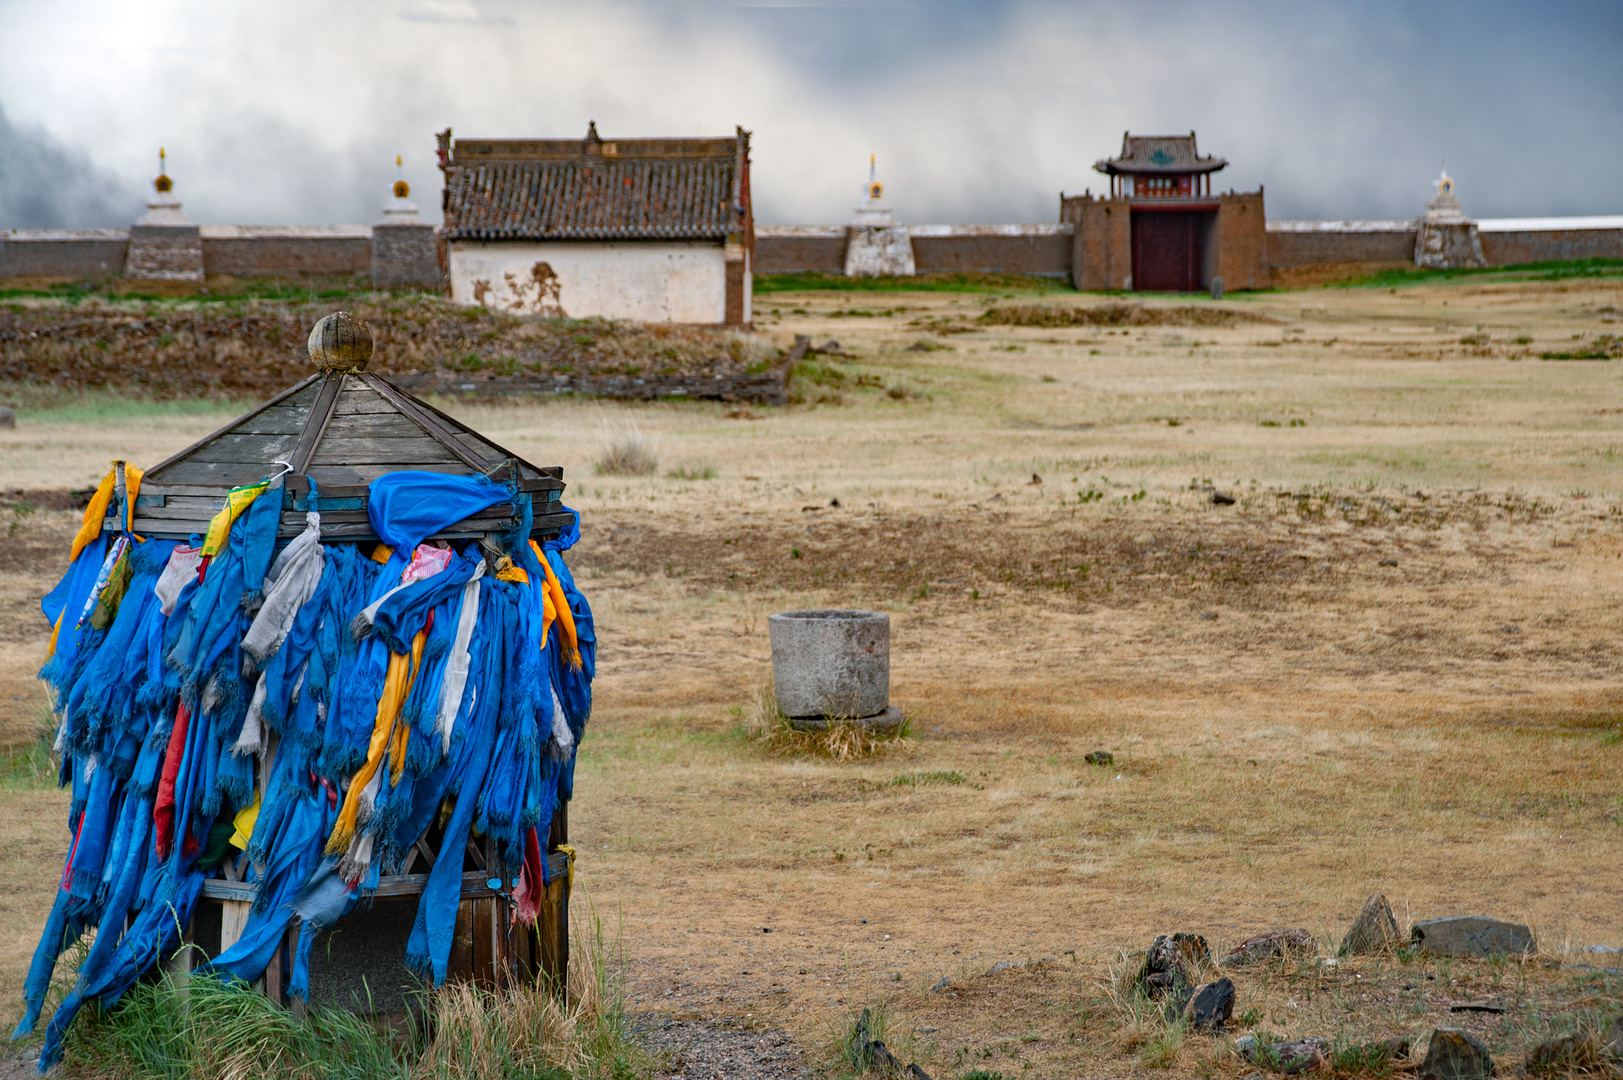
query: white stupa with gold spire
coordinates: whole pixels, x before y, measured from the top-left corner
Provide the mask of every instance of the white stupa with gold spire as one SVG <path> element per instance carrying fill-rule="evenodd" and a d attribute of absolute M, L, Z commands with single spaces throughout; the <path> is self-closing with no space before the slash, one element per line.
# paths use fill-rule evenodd
<path fill-rule="evenodd" d="M 886 276 L 913 276 L 916 271 L 910 236 L 906 227 L 897 224 L 888 205 L 883 198 L 883 186 L 877 177 L 876 156 L 870 155 L 870 173 L 865 196 L 848 225 L 844 272 L 846 276 L 861 277 Z"/>
<path fill-rule="evenodd" d="M 403 155 L 396 156 L 397 177 L 392 187 L 392 198 L 383 206 L 383 224 L 420 224 L 417 205 L 409 199 L 410 187 L 403 174 Z"/>
<path fill-rule="evenodd" d="M 160 147 L 160 171 L 153 182 L 154 194 L 147 204 L 147 212 L 131 226 L 124 273 L 126 277 L 145 280 L 202 283 L 205 277 L 204 261 L 200 229 L 182 213 L 180 200 L 173 192 L 173 182 L 167 173 L 167 152 Z"/>
<path fill-rule="evenodd" d="M 1477 224 L 1466 215 L 1455 191 L 1455 182 L 1446 172 L 1446 163 L 1434 185 L 1434 193 L 1416 224 L 1416 242 L 1414 258 L 1416 266 L 1430 268 L 1486 267 Z"/>
<path fill-rule="evenodd" d="M 419 218 L 417 205 L 409 199 L 410 187 L 403 174 L 403 156 L 396 155 L 397 175 L 391 189 L 392 197 L 383 207 L 382 218 L 372 226 L 372 254 L 370 272 L 373 283 L 381 286 L 418 285 L 440 285 L 443 279 L 434 227 Z"/>
<path fill-rule="evenodd" d="M 192 225 L 191 221 L 182 213 L 180 200 L 173 194 L 173 182 L 166 172 L 166 150 L 160 146 L 160 172 L 153 182 L 154 194 L 147 203 L 147 212 L 135 223 L 139 225 Z"/>

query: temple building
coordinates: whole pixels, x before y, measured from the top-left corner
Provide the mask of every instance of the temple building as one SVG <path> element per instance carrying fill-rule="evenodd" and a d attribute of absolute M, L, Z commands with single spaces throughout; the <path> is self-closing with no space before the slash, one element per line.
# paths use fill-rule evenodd
<path fill-rule="evenodd" d="M 749 133 L 741 128 L 728 137 L 604 139 L 592 122 L 584 139 L 457 139 L 453 144 L 450 129 L 439 134 L 440 168 L 444 171 L 443 231 L 452 298 L 458 302 L 523 313 L 632 319 L 644 322 L 745 326 L 751 322 L 751 282 L 754 230 L 749 177 Z"/>
<path fill-rule="evenodd" d="M 1137 136 L 1125 132 L 1120 156 L 1097 161 L 1093 168 L 1110 178 L 1106 194 L 1061 197 L 1061 220 L 1074 225 L 1072 275 L 1078 288 L 1189 292 L 1220 288 L 1267 288 L 1269 279 L 1263 192 L 1212 194 L 1211 175 L 1227 166 L 1226 159 L 1198 154 L 1195 132 L 1185 135 Z"/>

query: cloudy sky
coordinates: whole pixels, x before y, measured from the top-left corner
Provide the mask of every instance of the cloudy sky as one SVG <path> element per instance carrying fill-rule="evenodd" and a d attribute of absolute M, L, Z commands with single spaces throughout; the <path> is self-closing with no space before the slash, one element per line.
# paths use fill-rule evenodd
<path fill-rule="evenodd" d="M 325 0 L 0 0 L 0 227 L 125 225 L 139 213 L 163 145 L 187 212 L 202 224 L 365 223 L 377 218 L 399 152 L 426 216 L 439 219 L 433 133 L 447 126 L 468 137 L 577 136 L 593 118 L 605 136 L 728 134 L 737 123 L 753 131 L 756 214 L 762 223 L 843 222 L 859 196 L 873 152 L 899 218 L 913 223 L 1055 221 L 1059 194 L 1102 186 L 1091 162 L 1118 150 L 1122 132 L 1198 132 L 1201 147 L 1233 162 L 1216 180 L 1223 189 L 1265 187 L 1270 218 L 1413 217 L 1445 158 L 1467 211 L 1477 216 L 1623 213 L 1623 10 L 1616 0 L 1234 2 L 998 2 L 994 0 L 426 0 L 338 3 Z"/>

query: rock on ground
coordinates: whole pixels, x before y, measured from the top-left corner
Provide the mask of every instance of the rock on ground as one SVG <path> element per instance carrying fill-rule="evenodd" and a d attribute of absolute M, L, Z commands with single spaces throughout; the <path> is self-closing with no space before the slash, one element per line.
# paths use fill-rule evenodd
<path fill-rule="evenodd" d="M 1487 1047 L 1469 1033 L 1457 1028 L 1436 1028 L 1432 1034 L 1425 1058 L 1418 1071 L 1419 1080 L 1485 1080 L 1493 1072 L 1493 1062 Z"/>
<path fill-rule="evenodd" d="M 1498 954 L 1517 955 L 1537 952 L 1537 947 L 1529 927 L 1477 916 L 1458 916 L 1424 920 L 1413 925 L 1410 938 L 1423 952 L 1440 955 L 1482 957 Z"/>
<path fill-rule="evenodd" d="M 1367 899 L 1344 938 L 1337 955 L 1346 956 L 1381 952 L 1400 943 L 1400 931 L 1391 907 L 1383 894 L 1375 893 Z"/>
<path fill-rule="evenodd" d="M 1187 1023 L 1193 1030 L 1213 1032 L 1221 1031 L 1232 1015 L 1236 999 L 1235 985 L 1227 976 L 1196 988 L 1183 1013 Z"/>
<path fill-rule="evenodd" d="M 1317 954 L 1317 944 L 1311 933 L 1305 929 L 1285 929 L 1271 932 L 1251 938 L 1239 945 L 1221 960 L 1221 966 L 1226 967 L 1251 965 L 1289 956 L 1311 957 Z"/>
<path fill-rule="evenodd" d="M 1263 1043 L 1254 1036 L 1247 1035 L 1235 1041 L 1235 1049 L 1247 1060 L 1277 1072 L 1292 1074 L 1323 1067 L 1327 1060 L 1330 1045 L 1323 1037 L 1309 1036 L 1296 1040 L 1274 1043 Z"/>

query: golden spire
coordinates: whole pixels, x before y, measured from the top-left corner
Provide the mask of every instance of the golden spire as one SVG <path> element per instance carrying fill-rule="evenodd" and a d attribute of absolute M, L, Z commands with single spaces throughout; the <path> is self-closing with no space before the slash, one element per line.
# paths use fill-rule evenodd
<path fill-rule="evenodd" d="M 868 193 L 870 198 L 877 199 L 882 198 L 883 185 L 877 181 L 876 172 L 876 154 L 870 154 L 870 178 L 868 186 Z"/>
<path fill-rule="evenodd" d="M 160 169 L 158 177 L 154 181 L 155 190 L 161 193 L 169 193 L 172 189 L 172 180 L 166 175 L 166 153 L 164 148 L 160 146 Z"/>
<path fill-rule="evenodd" d="M 410 188 L 403 176 L 403 156 L 397 154 L 396 162 L 397 168 L 397 179 L 393 186 L 393 195 L 399 199 L 404 199 L 409 196 Z"/>

